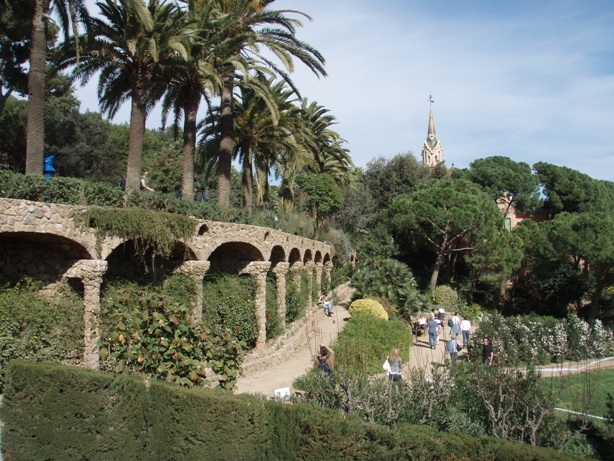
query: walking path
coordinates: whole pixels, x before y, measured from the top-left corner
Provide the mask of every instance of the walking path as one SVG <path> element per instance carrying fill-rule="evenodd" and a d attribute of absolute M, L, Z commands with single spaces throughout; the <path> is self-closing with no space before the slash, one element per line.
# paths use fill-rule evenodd
<path fill-rule="evenodd" d="M 304 374 L 313 366 L 317 348 L 319 344 L 331 345 L 350 318 L 348 310 L 354 290 L 347 283 L 336 288 L 330 300 L 334 303 L 334 313 L 332 317 L 327 317 L 323 309 L 314 307 L 308 312 L 304 318 L 296 322 L 284 336 L 269 344 L 262 351 L 255 351 L 248 355 L 243 365 L 243 374 L 238 380 L 235 393 L 243 393 L 262 394 L 267 397 L 274 397 L 276 389 L 291 388 L 293 381 Z M 406 381 L 411 370 L 419 369 L 424 370 L 426 379 L 431 376 L 432 365 L 444 363 L 445 356 L 445 344 L 449 337 L 449 327 L 445 326 L 435 349 L 429 348 L 428 335 L 424 333 L 413 340 L 409 362 L 403 366 L 403 377 Z M 575 373 L 586 371 L 614 367 L 614 357 L 596 361 L 568 362 L 554 366 L 536 367 L 546 376 Z M 465 349 L 458 354 L 461 359 L 466 353 Z"/>
<path fill-rule="evenodd" d="M 322 344 L 331 345 L 350 318 L 348 310 L 354 290 L 347 283 L 336 288 L 329 298 L 334 304 L 333 317 L 327 317 L 323 308 L 313 307 L 293 328 L 291 332 L 273 343 L 266 346 L 262 351 L 254 352 L 247 357 L 243 365 L 243 374 L 238 380 L 235 393 L 243 393 L 262 394 L 268 397 L 274 397 L 274 390 L 291 386 L 294 380 L 303 375 L 313 366 L 318 345 Z"/>

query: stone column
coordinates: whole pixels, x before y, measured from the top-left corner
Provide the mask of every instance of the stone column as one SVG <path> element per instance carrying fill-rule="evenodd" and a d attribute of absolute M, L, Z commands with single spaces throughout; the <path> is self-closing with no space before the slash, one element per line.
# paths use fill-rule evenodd
<path fill-rule="evenodd" d="M 325 292 L 324 291 L 322 285 L 322 278 L 323 264 L 320 262 L 316 262 L 315 265 L 315 282 L 319 289 L 320 294 Z"/>
<path fill-rule="evenodd" d="M 285 326 L 286 302 L 286 275 L 289 269 L 289 263 L 281 262 L 276 264 L 272 272 L 275 274 L 276 278 L 277 299 L 278 311 L 278 316 L 280 320 L 281 324 Z"/>
<path fill-rule="evenodd" d="M 84 367 L 92 369 L 99 369 L 99 352 L 98 345 L 100 338 L 99 322 L 100 306 L 100 288 L 104 275 L 107 271 L 108 265 L 107 261 L 101 260 L 78 260 L 64 275 L 65 278 L 77 278 L 81 279 L 84 289 L 84 346 L 82 363 Z"/>
<path fill-rule="evenodd" d="M 325 277 L 327 281 L 327 285 L 332 288 L 332 283 L 331 274 L 333 267 L 333 263 L 329 261 L 324 264 L 324 271 Z"/>
<path fill-rule="evenodd" d="M 290 266 L 290 269 L 294 283 L 298 290 L 300 291 L 301 285 L 301 280 L 300 271 L 302 267 L 301 261 L 297 261 Z"/>
<path fill-rule="evenodd" d="M 308 290 L 307 311 L 313 310 L 314 306 L 314 301 L 312 297 L 313 291 L 313 270 L 314 264 L 312 260 L 304 264 L 304 268 L 307 272 L 308 276 Z"/>
<path fill-rule="evenodd" d="M 256 343 L 256 349 L 260 349 L 263 348 L 266 342 L 266 276 L 271 265 L 271 262 L 259 261 L 255 261 L 250 263 L 239 271 L 239 275 L 244 275 L 246 274 L 255 276 L 257 282 L 256 297 L 255 301 L 256 307 L 256 317 L 258 325 L 258 337 Z"/>
<path fill-rule="evenodd" d="M 191 321 L 194 322 L 202 320 L 202 315 L 203 279 L 210 267 L 210 261 L 198 261 L 190 260 L 192 261 L 187 261 L 175 270 L 176 273 L 182 274 L 191 277 L 195 283 L 195 291 L 194 298 L 192 302 L 192 309 Z"/>

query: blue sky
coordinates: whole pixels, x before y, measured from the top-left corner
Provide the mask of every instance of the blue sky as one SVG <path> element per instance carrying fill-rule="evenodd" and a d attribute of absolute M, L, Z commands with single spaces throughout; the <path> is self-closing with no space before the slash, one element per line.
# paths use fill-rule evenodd
<path fill-rule="evenodd" d="M 328 77 L 319 79 L 297 63 L 293 79 L 305 97 L 328 108 L 338 119 L 337 130 L 345 140 L 355 165 L 365 167 L 370 160 L 411 151 L 419 157 L 427 132 L 430 93 L 434 98 L 433 110 L 438 138 L 443 146 L 447 166 L 466 167 L 475 159 L 499 154 L 530 165 L 542 161 L 569 167 L 599 179 L 614 180 L 614 2 L 610 0 L 541 0 L 537 1 L 447 0 L 418 1 L 410 0 L 277 0 L 272 6 L 277 9 L 295 9 L 309 14 L 313 20 L 305 22 L 296 35 L 325 55 Z M 97 110 L 94 85 L 79 91 L 83 109 Z M 148 128 L 159 126 L 159 112 L 154 112 L 148 120 Z M 129 103 L 113 121 L 128 121 Z"/>

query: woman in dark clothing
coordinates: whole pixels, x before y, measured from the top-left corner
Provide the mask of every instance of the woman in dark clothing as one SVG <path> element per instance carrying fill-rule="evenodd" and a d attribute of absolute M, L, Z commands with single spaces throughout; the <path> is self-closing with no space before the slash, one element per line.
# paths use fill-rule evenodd
<path fill-rule="evenodd" d="M 494 349 L 490 340 L 487 336 L 483 339 L 482 362 L 482 363 L 487 365 L 490 366 L 493 364 L 494 354 Z"/>

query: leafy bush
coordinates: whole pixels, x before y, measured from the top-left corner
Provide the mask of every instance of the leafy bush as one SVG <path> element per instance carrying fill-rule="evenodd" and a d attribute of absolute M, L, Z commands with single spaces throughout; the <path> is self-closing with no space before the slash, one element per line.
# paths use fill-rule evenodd
<path fill-rule="evenodd" d="M 266 288 L 266 331 L 267 339 L 272 339 L 277 337 L 283 333 L 284 325 L 281 324 L 278 312 L 276 277 L 270 271 L 267 275 Z"/>
<path fill-rule="evenodd" d="M 190 303 L 194 293 L 194 282 L 187 277 L 177 275 L 169 279 L 165 287 L 155 286 L 141 287 L 133 283 L 109 283 L 105 290 L 101 310 L 102 337 L 100 350 L 101 369 L 113 371 L 117 373 L 136 372 L 157 380 L 163 380 L 189 387 L 208 384 L 205 371 L 208 366 L 221 377 L 220 386 L 233 388 L 240 369 L 242 350 L 240 344 L 227 332 L 219 330 L 213 332 L 200 321 L 193 321 Z"/>
<path fill-rule="evenodd" d="M 352 285 L 356 290 L 355 297 L 360 298 L 376 298 L 382 300 L 383 304 L 392 304 L 393 308 L 391 313 L 410 321 L 411 316 L 422 310 L 425 306 L 424 300 L 418 289 L 417 284 L 408 266 L 396 260 L 387 259 L 380 266 L 375 268 L 364 266 L 352 276 Z"/>
<path fill-rule="evenodd" d="M 336 353 L 336 367 L 342 369 L 351 376 L 363 375 L 362 376 L 382 373 L 382 364 L 393 348 L 398 347 L 401 351 L 401 356 L 405 364 L 409 358 L 409 346 L 411 342 L 411 334 L 405 323 L 397 319 L 393 319 L 389 321 L 375 317 L 368 313 L 359 311 L 354 311 L 350 320 L 339 336 L 334 349 Z"/>
<path fill-rule="evenodd" d="M 349 307 L 350 314 L 354 315 L 358 313 L 363 313 L 374 317 L 383 320 L 388 320 L 388 314 L 380 303 L 372 299 L 359 299 L 354 301 L 353 301 Z"/>
<path fill-rule="evenodd" d="M 455 311 L 459 305 L 459 296 L 457 292 L 451 287 L 447 285 L 437 285 L 432 293 L 432 299 L 435 305 L 442 306 L 446 307 L 448 311 L 449 310 Z"/>
<path fill-rule="evenodd" d="M 255 301 L 256 283 L 252 277 L 238 277 L 233 275 L 220 273 L 208 273 L 203 282 L 203 311 L 202 318 L 204 323 L 215 331 L 229 330 L 234 339 L 244 344 L 249 350 L 255 346 L 258 335 L 258 330 Z"/>
<path fill-rule="evenodd" d="M 512 365 L 520 363 L 531 364 L 543 364 L 568 360 L 582 360 L 590 358 L 608 356 L 614 349 L 614 343 L 611 332 L 597 321 L 591 329 L 589 324 L 572 313 L 565 319 L 556 319 L 552 317 L 541 317 L 533 315 L 510 317 L 505 317 L 497 312 L 482 317 L 478 333 L 473 335 L 470 341 L 473 346 L 471 354 L 477 361 L 481 352 L 481 339 L 485 336 L 490 337 L 494 344 L 497 361 L 502 365 Z"/>
<path fill-rule="evenodd" d="M 62 285 L 56 288 L 58 291 L 53 297 L 40 292 L 41 283 L 26 279 L 14 286 L 6 285 L 0 288 L 0 390 L 4 388 L 8 361 L 15 359 L 61 363 L 78 363 L 82 357 L 83 347 L 83 302 L 80 296 L 66 285 Z"/>

